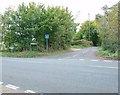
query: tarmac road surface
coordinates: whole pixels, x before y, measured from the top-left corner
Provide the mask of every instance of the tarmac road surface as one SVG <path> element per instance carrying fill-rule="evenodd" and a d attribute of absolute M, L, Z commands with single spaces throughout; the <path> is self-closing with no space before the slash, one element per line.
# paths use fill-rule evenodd
<path fill-rule="evenodd" d="M 13 58 L 3 57 L 2 60 L 2 82 L 7 85 L 8 84 L 14 85 L 14 86 L 23 91 L 25 91 L 39 93 L 43 92 L 44 93 L 118 93 L 118 61 L 114 60 L 108 60 L 100 59 L 94 55 L 97 48 L 95 47 L 91 47 L 93 48 L 89 48 L 72 52 L 57 56 L 52 57 L 34 58 Z"/>

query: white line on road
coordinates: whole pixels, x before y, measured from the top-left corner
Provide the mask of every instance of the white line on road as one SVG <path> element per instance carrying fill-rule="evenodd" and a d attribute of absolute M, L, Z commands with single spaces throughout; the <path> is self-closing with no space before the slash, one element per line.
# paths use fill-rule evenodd
<path fill-rule="evenodd" d="M 99 61 L 97 60 L 89 60 L 92 61 Z"/>
<path fill-rule="evenodd" d="M 10 88 L 15 90 L 19 88 L 19 87 L 9 84 L 8 84 L 4 87 Z"/>
<path fill-rule="evenodd" d="M 102 66 L 97 66 L 89 65 L 89 67 L 93 67 L 97 68 L 95 67 L 100 68 L 105 68 L 114 69 L 118 69 L 118 67 L 114 67 Z"/>
<path fill-rule="evenodd" d="M 72 57 L 66 57 L 66 59 L 70 59 Z"/>
<path fill-rule="evenodd" d="M 109 60 L 108 60 L 104 60 L 104 62 L 114 62 Z"/>
<path fill-rule="evenodd" d="M 20 60 L 10 60 L 8 61 L 19 62 L 23 62 L 34 63 L 41 63 L 43 62 L 38 62 L 30 60 L 27 61 L 23 60 L 24 61 Z"/>
<path fill-rule="evenodd" d="M 2 85 L 4 83 L 0 81 L 0 85 Z"/>
<path fill-rule="evenodd" d="M 76 54 L 71 57 L 75 57 L 79 55 L 80 54 Z"/>
<path fill-rule="evenodd" d="M 86 59 L 80 59 L 78 60 L 82 60 L 82 61 Z"/>
<path fill-rule="evenodd" d="M 25 93 L 36 93 L 34 91 L 30 90 L 26 90 Z"/>

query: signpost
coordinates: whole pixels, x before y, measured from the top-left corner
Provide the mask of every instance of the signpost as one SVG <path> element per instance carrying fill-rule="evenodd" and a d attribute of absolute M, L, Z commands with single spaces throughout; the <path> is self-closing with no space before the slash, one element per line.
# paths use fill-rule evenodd
<path fill-rule="evenodd" d="M 45 34 L 46 44 L 46 50 L 48 50 L 48 44 L 49 34 Z"/>

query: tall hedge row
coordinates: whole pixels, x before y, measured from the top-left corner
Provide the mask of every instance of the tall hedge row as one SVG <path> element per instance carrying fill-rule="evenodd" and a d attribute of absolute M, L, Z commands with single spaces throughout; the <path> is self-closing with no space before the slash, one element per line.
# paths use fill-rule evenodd
<path fill-rule="evenodd" d="M 118 30 L 119 25 L 118 14 L 118 6 L 120 3 L 119 1 L 118 3 L 112 6 L 113 7 L 108 7 L 107 5 L 102 8 L 104 13 L 104 15 L 97 14 L 96 17 L 96 19 L 98 31 L 100 35 L 101 47 L 102 45 L 103 50 L 107 50 L 113 53 L 117 52 L 119 47 L 118 46 L 119 43 L 118 38 L 119 33 Z"/>
<path fill-rule="evenodd" d="M 68 48 L 70 46 L 72 38 L 72 36 L 76 30 L 76 25 L 74 22 L 74 21 L 73 17 L 71 13 L 67 8 L 59 7 L 49 7 L 48 5 L 47 9 L 43 4 L 36 4 L 32 2 L 33 3 L 29 3 L 29 5 L 25 5 L 24 3 L 21 4 L 16 11 L 10 8 L 6 10 L 4 14 L 2 16 L 2 38 L 5 45 L 8 50 L 9 50 L 10 47 L 14 47 L 14 50 L 21 51 L 26 50 L 30 50 L 31 48 L 31 43 L 37 43 L 37 49 L 41 51 L 44 51 L 45 49 L 45 37 L 44 39 L 45 34 L 49 34 L 49 40 L 48 38 L 49 44 L 49 49 L 53 50 L 64 49 Z"/>

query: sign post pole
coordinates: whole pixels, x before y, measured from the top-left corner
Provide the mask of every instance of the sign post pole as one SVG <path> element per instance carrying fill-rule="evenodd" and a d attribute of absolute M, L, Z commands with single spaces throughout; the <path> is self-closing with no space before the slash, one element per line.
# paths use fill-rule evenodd
<path fill-rule="evenodd" d="M 48 50 L 48 39 L 46 39 L 46 50 Z"/>
<path fill-rule="evenodd" d="M 46 44 L 46 49 L 48 52 L 48 44 L 49 34 L 45 34 Z"/>

